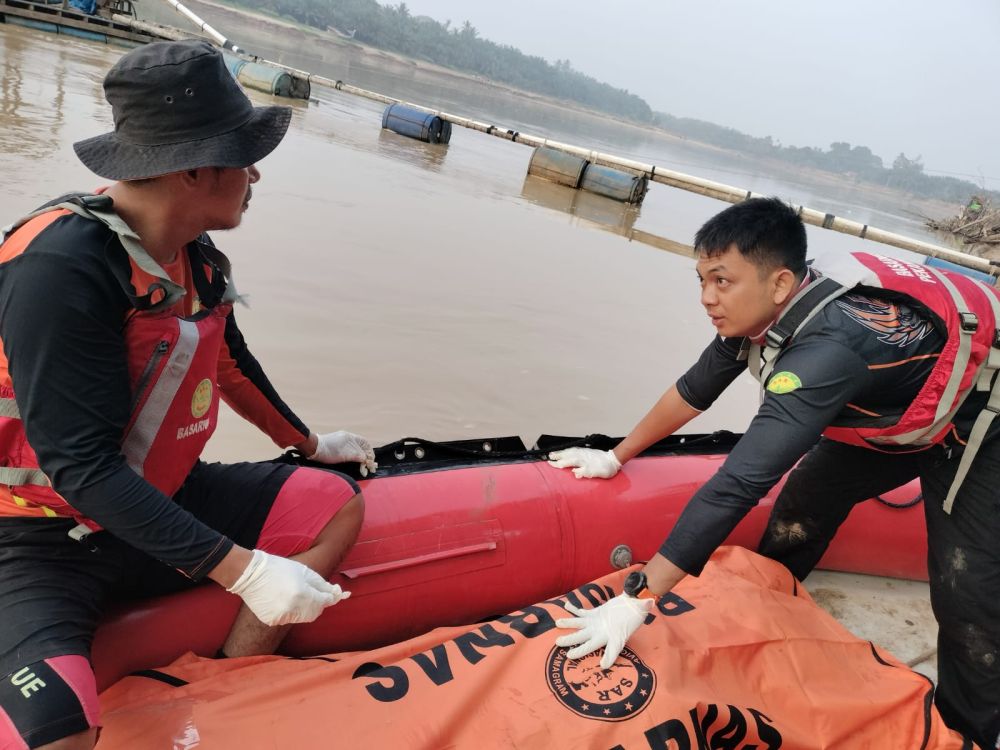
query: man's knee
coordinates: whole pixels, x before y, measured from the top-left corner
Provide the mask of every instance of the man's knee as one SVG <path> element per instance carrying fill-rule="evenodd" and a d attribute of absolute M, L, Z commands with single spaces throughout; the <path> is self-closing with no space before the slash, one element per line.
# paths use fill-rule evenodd
<path fill-rule="evenodd" d="M 334 517 L 333 521 L 342 518 L 345 524 L 356 524 L 359 528 L 362 522 L 365 514 L 365 501 L 363 493 L 359 492 L 348 501 Z"/>
<path fill-rule="evenodd" d="M 811 525 L 803 519 L 783 518 L 772 518 L 769 522 L 761 543 L 776 548 L 786 548 L 800 545 L 808 541 L 812 535 Z"/>
<path fill-rule="evenodd" d="M 829 544 L 829 536 L 825 534 L 821 524 L 816 523 L 808 517 L 791 514 L 780 514 L 773 512 L 758 546 L 758 553 L 785 565 L 796 578 L 802 580 L 810 573 L 824 553 Z"/>
<path fill-rule="evenodd" d="M 358 486 L 349 477 L 333 472 L 299 467 L 288 477 L 274 501 L 257 541 L 257 546 L 270 553 L 288 557 L 330 544 L 343 545 L 344 536 L 349 536 L 348 546 L 359 532 L 364 513 L 364 505 Z"/>
<path fill-rule="evenodd" d="M 317 536 L 316 545 L 321 544 L 325 541 L 341 541 L 349 537 L 349 543 L 353 543 L 362 525 L 365 512 L 365 501 L 362 493 L 358 492 L 341 507 L 330 519 Z"/>
<path fill-rule="evenodd" d="M 820 525 L 810 518 L 801 514 L 772 512 L 761 540 L 758 551 L 762 554 L 773 556 L 791 550 L 800 549 L 815 543 L 822 537 Z"/>

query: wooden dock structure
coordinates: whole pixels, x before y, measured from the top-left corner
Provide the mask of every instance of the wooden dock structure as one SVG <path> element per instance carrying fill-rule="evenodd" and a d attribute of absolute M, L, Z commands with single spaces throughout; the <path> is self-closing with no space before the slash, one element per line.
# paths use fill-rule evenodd
<path fill-rule="evenodd" d="M 111 5 L 101 8 L 102 15 L 87 14 L 69 6 L 65 1 L 55 4 L 25 0 L 0 0 L 0 22 L 81 38 L 87 40 L 133 47 L 164 38 L 144 31 L 137 31 L 126 20 L 109 17 L 112 12 L 132 15 L 132 0 L 112 0 Z"/>

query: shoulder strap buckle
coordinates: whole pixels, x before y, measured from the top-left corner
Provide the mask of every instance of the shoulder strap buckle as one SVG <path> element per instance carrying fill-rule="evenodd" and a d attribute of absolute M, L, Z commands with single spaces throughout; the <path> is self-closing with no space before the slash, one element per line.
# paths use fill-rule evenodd
<path fill-rule="evenodd" d="M 783 348 L 788 342 L 793 334 L 787 333 L 779 326 L 775 325 L 768 330 L 765 335 L 765 340 L 768 346 L 772 348 L 779 349 Z"/>
<path fill-rule="evenodd" d="M 974 313 L 970 312 L 963 312 L 959 311 L 960 326 L 961 330 L 966 333 L 974 333 L 978 330 L 979 322 L 978 316 Z"/>
<path fill-rule="evenodd" d="M 102 211 L 108 211 L 113 209 L 113 200 L 110 195 L 103 194 L 86 194 L 80 195 L 73 199 L 71 199 L 88 209 Z"/>

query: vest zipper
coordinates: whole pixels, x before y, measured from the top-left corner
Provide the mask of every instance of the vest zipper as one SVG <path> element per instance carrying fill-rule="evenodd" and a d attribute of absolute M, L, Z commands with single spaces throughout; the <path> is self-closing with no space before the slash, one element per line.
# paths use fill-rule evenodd
<path fill-rule="evenodd" d="M 161 340 L 157 345 L 146 364 L 136 384 L 136 388 L 130 405 L 129 414 L 132 415 L 140 400 L 144 394 L 151 378 L 159 362 L 167 352 L 169 348 L 169 341 L 165 340 Z"/>

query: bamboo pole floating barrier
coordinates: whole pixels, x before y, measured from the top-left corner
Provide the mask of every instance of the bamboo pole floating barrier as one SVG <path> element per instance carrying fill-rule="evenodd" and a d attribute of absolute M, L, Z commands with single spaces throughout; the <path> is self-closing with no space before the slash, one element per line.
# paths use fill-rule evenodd
<path fill-rule="evenodd" d="M 193 12 L 176 0 L 166 0 L 176 11 L 186 17 L 198 26 L 200 30 L 206 33 L 222 47 L 238 53 L 241 52 L 246 54 L 246 51 L 237 46 Z"/>
<path fill-rule="evenodd" d="M 533 147 L 545 146 L 583 157 L 594 163 L 633 171 L 645 175 L 651 181 L 732 203 L 738 203 L 752 197 L 764 197 L 764 194 L 700 178 L 664 168 L 528 134 L 430 108 L 278 63 L 256 58 L 260 62 L 301 77 L 312 83 L 386 104 L 399 104 L 427 112 L 455 125 Z M 1000 276 L 1000 261 L 993 261 L 912 238 L 798 204 L 797 210 L 804 223 L 911 251 L 932 258 L 937 258 L 996 277 Z M 182 7 L 176 0 L 166 0 L 171 4 Z"/>
<path fill-rule="evenodd" d="M 399 103 L 429 112 L 456 125 L 533 147 L 545 146 L 586 158 L 593 163 L 630 170 L 645 175 L 652 181 L 732 203 L 737 203 L 751 197 L 760 197 L 762 194 L 651 165 L 500 127 L 404 101 L 335 80 L 278 65 L 299 75 L 306 76 L 314 83 L 387 104 Z M 988 260 L 857 222 L 800 205 L 796 208 L 805 223 L 912 251 L 922 255 L 941 259 L 996 276 L 1000 275 L 1000 262 Z"/>

